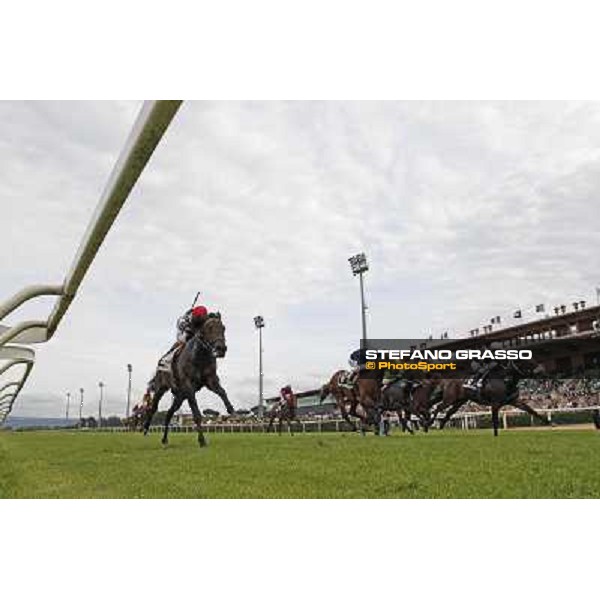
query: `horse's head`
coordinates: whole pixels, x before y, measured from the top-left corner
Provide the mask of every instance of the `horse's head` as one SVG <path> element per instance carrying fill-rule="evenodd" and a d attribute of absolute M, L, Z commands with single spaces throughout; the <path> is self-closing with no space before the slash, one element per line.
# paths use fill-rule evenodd
<path fill-rule="evenodd" d="M 320 403 L 322 403 L 330 393 L 330 384 L 328 383 L 322 386 L 320 394 Z"/>
<path fill-rule="evenodd" d="M 215 358 L 220 358 L 224 357 L 227 351 L 227 347 L 225 337 L 225 327 L 221 319 L 220 313 L 209 313 L 204 322 L 200 328 L 199 333 L 204 343 L 208 345 Z"/>

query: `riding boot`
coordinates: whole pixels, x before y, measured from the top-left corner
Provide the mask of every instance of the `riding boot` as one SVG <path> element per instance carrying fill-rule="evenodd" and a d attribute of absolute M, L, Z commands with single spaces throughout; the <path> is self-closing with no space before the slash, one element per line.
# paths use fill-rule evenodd
<path fill-rule="evenodd" d="M 159 359 L 159 363 L 164 359 L 174 350 L 183 343 L 179 341 L 176 341 L 169 349 L 167 352 L 162 355 Z"/>

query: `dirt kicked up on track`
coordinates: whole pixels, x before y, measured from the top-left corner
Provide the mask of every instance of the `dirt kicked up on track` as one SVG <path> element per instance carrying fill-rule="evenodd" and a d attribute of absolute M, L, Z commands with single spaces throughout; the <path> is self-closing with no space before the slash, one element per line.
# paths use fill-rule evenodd
<path fill-rule="evenodd" d="M 434 432 L 410 436 L 396 433 L 388 438 L 366 437 L 348 433 L 284 435 L 250 434 L 210 434 L 208 448 L 200 449 L 193 434 L 172 433 L 169 448 L 162 450 L 158 433 L 145 438 L 141 434 L 80 432 L 0 432 L 0 498 L 600 498 L 600 434 L 595 431 L 522 431 L 503 431 L 495 440 L 489 431 L 455 432 Z"/>

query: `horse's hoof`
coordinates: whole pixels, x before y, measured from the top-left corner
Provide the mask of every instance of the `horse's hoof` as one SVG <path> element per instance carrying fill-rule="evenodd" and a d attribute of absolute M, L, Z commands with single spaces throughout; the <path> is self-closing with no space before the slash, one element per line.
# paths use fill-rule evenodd
<path fill-rule="evenodd" d="M 162 440 L 161 443 L 163 448 L 165 449 L 167 448 L 169 444 L 167 440 Z"/>

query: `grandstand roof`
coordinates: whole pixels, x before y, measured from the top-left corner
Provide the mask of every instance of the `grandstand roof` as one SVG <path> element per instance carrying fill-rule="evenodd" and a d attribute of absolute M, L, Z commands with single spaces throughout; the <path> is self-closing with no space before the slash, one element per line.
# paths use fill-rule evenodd
<path fill-rule="evenodd" d="M 521 323 L 479 335 L 439 342 L 431 345 L 447 348 L 457 346 L 465 346 L 477 342 L 486 342 L 501 341 L 513 338 L 523 338 L 552 331 L 556 332 L 555 337 L 582 337 L 589 336 L 595 333 L 594 322 L 600 321 L 600 306 L 596 305 L 587 309 L 575 310 L 562 314 L 546 317 L 532 321 Z M 571 326 L 576 326 L 576 331 L 571 331 Z"/>

